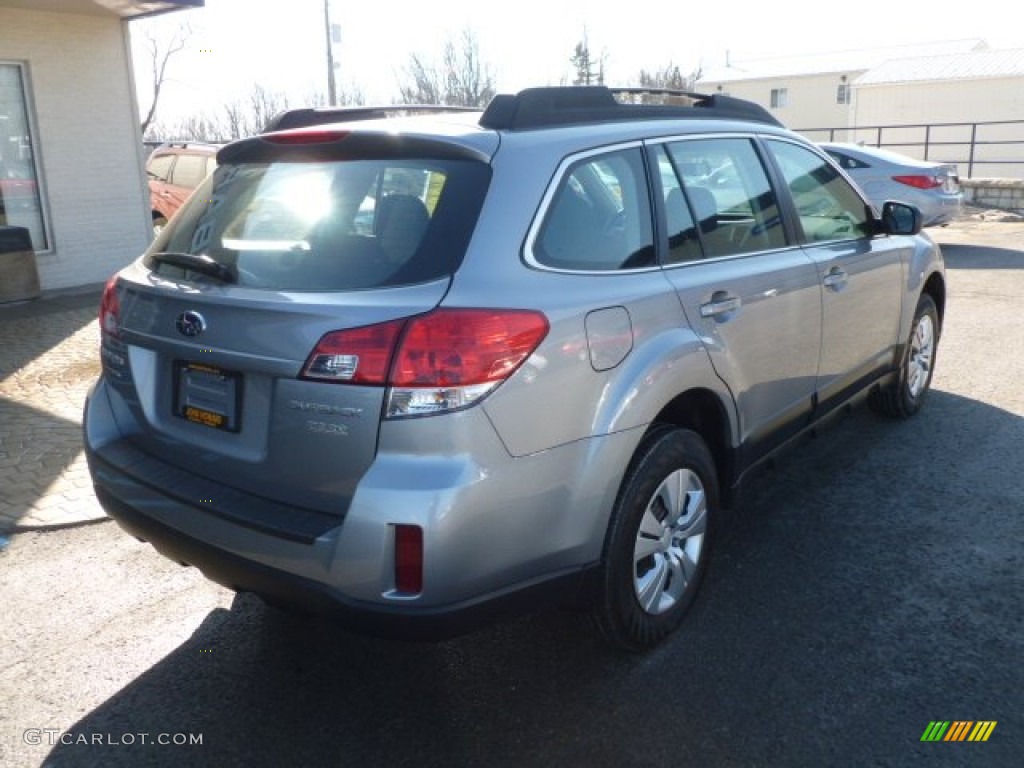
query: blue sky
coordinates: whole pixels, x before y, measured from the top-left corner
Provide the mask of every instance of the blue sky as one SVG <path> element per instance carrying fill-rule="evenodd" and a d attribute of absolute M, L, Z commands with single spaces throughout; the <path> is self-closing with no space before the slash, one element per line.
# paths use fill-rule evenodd
<path fill-rule="evenodd" d="M 734 0 L 730 4 L 657 1 L 641 5 L 585 0 L 519 0 L 506 6 L 474 0 L 392 0 L 388 4 L 331 0 L 331 21 L 341 27 L 341 41 L 335 50 L 341 87 L 358 86 L 370 103 L 390 102 L 398 93 L 397 82 L 414 51 L 430 58 L 439 54 L 445 40 L 470 28 L 477 37 L 482 58 L 492 65 L 500 91 L 556 83 L 571 76 L 570 55 L 586 30 L 592 52 L 605 55 L 607 81 L 616 85 L 630 81 L 641 68 L 657 69 L 672 61 L 684 71 L 723 64 L 727 50 L 732 60 L 980 37 L 996 48 L 1024 47 L 1024 26 L 993 12 L 971 13 L 963 7 L 955 14 L 919 3 L 866 0 L 840 6 L 801 0 Z M 133 36 L 141 38 L 146 23 L 158 37 L 167 37 L 182 20 L 189 20 L 194 31 L 186 50 L 172 59 L 161 112 L 164 119 L 208 109 L 248 93 L 254 83 L 288 94 L 295 104 L 315 92 L 325 92 L 323 0 L 206 0 L 206 8 L 132 24 Z M 136 54 L 141 106 L 148 106 L 147 59 Z"/>

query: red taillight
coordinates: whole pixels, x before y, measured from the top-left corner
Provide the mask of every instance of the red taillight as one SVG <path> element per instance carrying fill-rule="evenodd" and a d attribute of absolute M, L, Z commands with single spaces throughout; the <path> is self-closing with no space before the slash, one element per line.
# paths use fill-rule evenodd
<path fill-rule="evenodd" d="M 389 418 L 429 415 L 467 407 L 485 396 L 509 376 L 532 354 L 550 329 L 543 313 L 525 310 L 479 309 L 440 309 L 421 316 L 327 334 L 320 341 L 303 368 L 302 377 L 339 383 L 389 386 L 386 414 Z"/>
<path fill-rule="evenodd" d="M 444 309 L 410 320 L 394 362 L 390 379 L 391 385 L 402 387 L 456 387 L 500 381 L 508 377 L 536 348 L 549 329 L 545 316 L 534 311 L 513 310 Z"/>
<path fill-rule="evenodd" d="M 395 533 L 395 588 L 397 592 L 408 594 L 417 594 L 422 592 L 423 582 L 423 531 L 419 526 L 411 525 L 395 525 L 394 529 Z"/>
<path fill-rule="evenodd" d="M 894 181 L 905 185 L 924 190 L 931 189 L 942 186 L 943 182 L 942 177 L 937 177 L 922 175 L 898 175 L 892 177 Z"/>
<path fill-rule="evenodd" d="M 102 332 L 115 336 L 119 334 L 120 323 L 119 318 L 120 309 L 117 293 L 117 276 L 115 275 L 108 280 L 103 291 L 99 313 L 99 324 Z"/>
<path fill-rule="evenodd" d="M 387 375 L 396 341 L 406 321 L 400 320 L 376 325 L 328 333 L 320 341 L 308 360 L 303 372 L 303 377 L 367 385 L 383 385 L 387 383 Z"/>
<path fill-rule="evenodd" d="M 544 314 L 521 310 L 443 309 L 410 319 L 328 333 L 320 340 L 303 369 L 303 376 L 355 384 L 438 387 L 461 386 L 499 381 L 507 377 L 530 355 L 547 333 L 548 324 Z"/>
<path fill-rule="evenodd" d="M 307 128 L 268 134 L 262 137 L 266 141 L 276 144 L 285 145 L 297 145 L 331 143 L 345 138 L 349 135 L 349 131 L 314 128 Z"/>

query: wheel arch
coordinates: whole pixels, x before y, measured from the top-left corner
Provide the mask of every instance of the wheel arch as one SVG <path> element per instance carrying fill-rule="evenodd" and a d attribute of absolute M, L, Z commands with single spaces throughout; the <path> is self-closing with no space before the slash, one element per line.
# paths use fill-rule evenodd
<path fill-rule="evenodd" d="M 938 314 L 940 329 L 943 323 L 945 309 L 946 295 L 946 287 L 944 277 L 938 272 L 933 272 L 926 281 L 922 289 L 922 293 L 930 296 L 935 303 Z"/>
<path fill-rule="evenodd" d="M 716 393 L 707 389 L 692 389 L 680 394 L 662 408 L 651 423 L 648 433 L 669 426 L 687 429 L 699 434 L 708 447 L 714 460 L 722 506 L 731 506 L 736 468 L 736 454 L 732 438 L 732 423 L 725 405 Z"/>

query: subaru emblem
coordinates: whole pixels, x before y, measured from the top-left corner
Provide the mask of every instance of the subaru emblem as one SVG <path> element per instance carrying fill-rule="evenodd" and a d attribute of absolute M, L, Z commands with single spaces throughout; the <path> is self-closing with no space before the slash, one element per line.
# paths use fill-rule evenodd
<path fill-rule="evenodd" d="M 192 338 L 196 337 L 202 333 L 206 328 L 206 321 L 197 311 L 189 310 L 180 314 L 177 319 L 175 324 L 177 329 L 182 335 Z"/>

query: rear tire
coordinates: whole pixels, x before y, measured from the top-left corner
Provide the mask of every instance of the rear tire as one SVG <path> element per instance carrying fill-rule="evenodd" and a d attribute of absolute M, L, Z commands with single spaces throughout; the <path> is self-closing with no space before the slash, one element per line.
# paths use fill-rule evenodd
<path fill-rule="evenodd" d="M 591 616 L 609 644 L 631 651 L 643 651 L 653 648 L 679 626 L 695 596 L 707 566 L 718 508 L 718 487 L 713 458 L 701 436 L 692 431 L 666 427 L 652 432 L 642 443 L 617 499 L 606 543 L 598 599 Z"/>
<path fill-rule="evenodd" d="M 906 419 L 919 411 L 930 388 L 940 331 L 938 313 L 934 300 L 927 294 L 922 294 L 918 303 L 896 381 L 891 384 L 874 391 L 869 398 L 869 406 L 876 412 L 889 418 Z"/>

